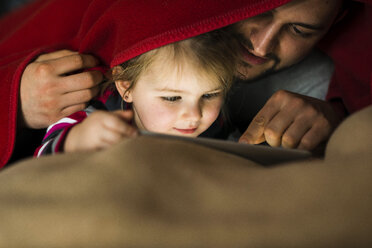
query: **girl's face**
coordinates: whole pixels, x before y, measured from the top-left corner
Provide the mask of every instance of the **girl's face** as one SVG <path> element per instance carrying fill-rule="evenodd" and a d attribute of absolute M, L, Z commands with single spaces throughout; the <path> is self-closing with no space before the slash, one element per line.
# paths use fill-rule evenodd
<path fill-rule="evenodd" d="M 134 118 L 137 128 L 160 133 L 175 135 L 195 137 L 199 135 L 203 132 L 215 121 L 219 114 L 223 100 L 223 90 L 219 83 L 214 82 L 209 78 L 200 76 L 193 68 L 183 63 L 181 68 L 176 66 L 175 63 L 158 63 L 155 62 L 141 75 L 134 88 L 126 92 L 127 96 L 126 101 L 132 103 L 134 114 Z M 118 89 L 121 94 L 120 85 L 116 83 Z"/>

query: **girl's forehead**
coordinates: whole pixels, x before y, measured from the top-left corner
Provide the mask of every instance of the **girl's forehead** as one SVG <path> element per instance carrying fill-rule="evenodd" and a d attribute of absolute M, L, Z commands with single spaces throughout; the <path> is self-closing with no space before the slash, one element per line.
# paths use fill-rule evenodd
<path fill-rule="evenodd" d="M 221 84 L 217 76 L 218 75 L 213 74 L 201 69 L 192 61 L 186 59 L 178 61 L 172 61 L 172 59 L 166 58 L 160 59 L 155 59 L 142 74 L 140 81 L 145 81 L 151 83 L 153 87 L 158 88 L 169 88 L 189 90 L 191 89 L 209 91 L 209 90 L 219 88 Z"/>

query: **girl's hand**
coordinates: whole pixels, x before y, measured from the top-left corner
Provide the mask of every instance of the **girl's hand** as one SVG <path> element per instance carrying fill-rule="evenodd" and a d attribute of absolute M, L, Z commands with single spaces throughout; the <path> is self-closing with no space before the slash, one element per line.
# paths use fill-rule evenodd
<path fill-rule="evenodd" d="M 137 129 L 128 123 L 133 117 L 133 112 L 129 110 L 124 111 L 120 110 L 112 112 L 102 111 L 97 111 L 88 116 L 85 120 L 71 129 L 68 134 L 64 146 L 64 152 L 89 151 L 102 149 L 117 143 L 125 137 L 133 137 L 137 136 Z"/>

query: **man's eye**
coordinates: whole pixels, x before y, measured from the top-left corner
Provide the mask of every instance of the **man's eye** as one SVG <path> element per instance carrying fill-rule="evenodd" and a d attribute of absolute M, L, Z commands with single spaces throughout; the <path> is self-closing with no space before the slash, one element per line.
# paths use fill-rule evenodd
<path fill-rule="evenodd" d="M 161 97 L 161 99 L 165 101 L 174 102 L 179 100 L 182 98 L 179 96 L 172 96 L 168 97 Z"/>
<path fill-rule="evenodd" d="M 206 99 L 210 99 L 220 96 L 221 92 L 217 92 L 213 93 L 203 94 L 202 98 Z"/>
<path fill-rule="evenodd" d="M 304 32 L 297 27 L 295 27 L 297 26 L 292 24 L 289 26 L 291 31 L 296 35 L 298 35 L 304 37 L 308 37 L 312 35 L 311 33 Z"/>

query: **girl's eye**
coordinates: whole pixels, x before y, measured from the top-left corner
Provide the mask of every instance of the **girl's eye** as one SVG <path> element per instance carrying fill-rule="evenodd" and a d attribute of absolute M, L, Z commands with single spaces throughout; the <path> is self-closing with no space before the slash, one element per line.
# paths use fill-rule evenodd
<path fill-rule="evenodd" d="M 161 97 L 161 99 L 165 101 L 174 102 L 182 99 L 181 98 L 180 96 L 171 96 L 169 97 Z"/>
<path fill-rule="evenodd" d="M 220 96 L 221 92 L 214 92 L 216 93 L 211 93 L 205 94 L 201 97 L 204 99 L 210 99 Z"/>

